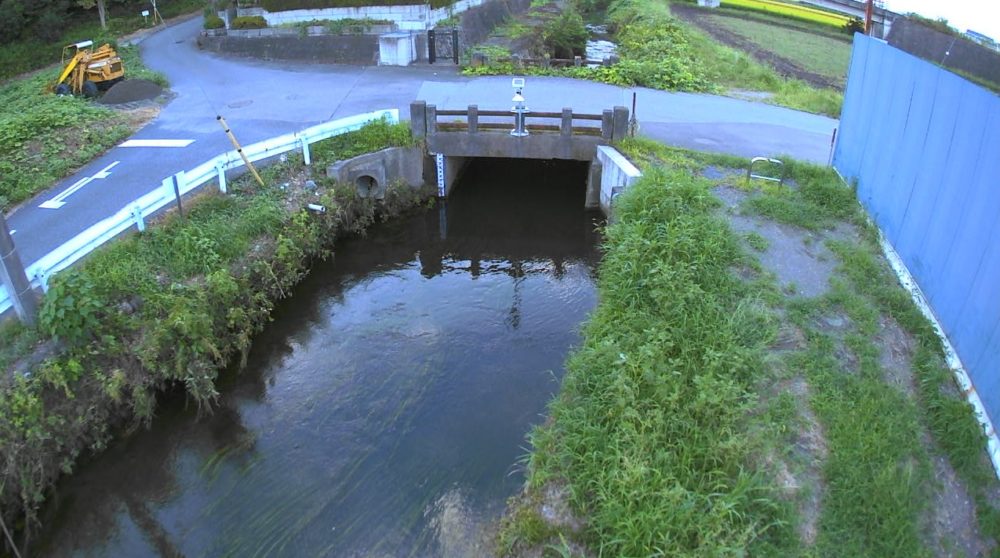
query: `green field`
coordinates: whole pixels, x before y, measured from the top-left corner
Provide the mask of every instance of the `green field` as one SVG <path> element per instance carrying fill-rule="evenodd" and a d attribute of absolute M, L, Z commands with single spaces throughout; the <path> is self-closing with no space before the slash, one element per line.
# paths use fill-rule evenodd
<path fill-rule="evenodd" d="M 799 31 L 786 28 L 777 29 L 772 25 L 759 21 L 721 16 L 710 16 L 711 23 L 740 35 L 763 49 L 794 62 L 806 70 L 843 82 L 846 76 L 850 60 L 852 46 L 849 41 L 833 38 L 805 30 Z"/>
<path fill-rule="evenodd" d="M 850 17 L 839 14 L 805 6 L 769 0 L 723 0 L 722 6 L 771 13 L 783 16 L 817 23 L 835 27 L 841 27 L 849 21 Z"/>

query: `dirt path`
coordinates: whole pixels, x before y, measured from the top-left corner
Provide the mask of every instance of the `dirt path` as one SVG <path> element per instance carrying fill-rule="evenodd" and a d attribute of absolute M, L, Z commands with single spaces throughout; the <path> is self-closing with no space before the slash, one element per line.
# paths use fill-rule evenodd
<path fill-rule="evenodd" d="M 678 18 L 697 27 L 719 42 L 747 53 L 759 61 L 772 67 L 780 74 L 786 77 L 802 80 L 814 86 L 824 88 L 843 89 L 843 84 L 838 80 L 812 72 L 808 71 L 789 59 L 779 56 L 767 50 L 739 35 L 714 23 L 709 16 L 730 17 L 735 17 L 723 12 L 709 14 L 703 9 L 694 6 L 683 4 L 671 4 L 671 12 Z M 791 25 L 783 25 L 767 20 L 768 24 L 786 28 L 797 31 L 803 31 L 802 28 Z"/>

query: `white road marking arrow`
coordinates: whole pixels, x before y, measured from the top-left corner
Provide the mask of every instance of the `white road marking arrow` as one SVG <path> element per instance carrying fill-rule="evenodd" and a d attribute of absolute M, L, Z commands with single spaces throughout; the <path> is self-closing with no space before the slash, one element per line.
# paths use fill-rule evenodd
<path fill-rule="evenodd" d="M 196 140 L 186 139 L 132 139 L 120 144 L 119 147 L 154 147 L 177 148 L 182 148 L 188 146 Z"/>
<path fill-rule="evenodd" d="M 91 182 L 96 179 L 104 179 L 110 176 L 111 169 L 118 165 L 120 161 L 115 161 L 100 171 L 91 176 L 81 179 L 65 190 L 53 198 L 39 205 L 40 208 L 53 209 L 58 209 L 65 205 L 65 199 L 73 194 Z"/>

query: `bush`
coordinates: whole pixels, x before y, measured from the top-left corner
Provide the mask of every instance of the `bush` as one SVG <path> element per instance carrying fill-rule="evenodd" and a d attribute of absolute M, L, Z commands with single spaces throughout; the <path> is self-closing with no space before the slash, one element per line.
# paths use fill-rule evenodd
<path fill-rule="evenodd" d="M 203 27 L 206 29 L 217 29 L 224 28 L 225 24 L 222 18 L 215 14 L 211 14 L 205 16 Z"/>
<path fill-rule="evenodd" d="M 548 22 L 543 29 L 543 41 L 546 47 L 554 58 L 572 58 L 578 55 L 582 55 L 585 51 L 588 34 L 581 15 L 574 7 L 570 6 L 565 9 L 559 17 Z"/>
<path fill-rule="evenodd" d="M 236 18 L 231 22 L 230 27 L 233 29 L 258 29 L 267 28 L 268 26 L 267 22 L 263 16 L 242 16 Z"/>
<path fill-rule="evenodd" d="M 17 40 L 21 34 L 25 24 L 23 9 L 19 3 L 11 2 L 4 2 L 0 1 L 0 44 L 5 44 Z"/>
<path fill-rule="evenodd" d="M 859 18 L 855 17 L 850 20 L 842 26 L 842 30 L 846 33 L 852 36 L 858 32 L 864 33 L 864 22 Z"/>
<path fill-rule="evenodd" d="M 101 324 L 100 316 L 103 307 L 94 292 L 94 285 L 89 277 L 74 270 L 68 270 L 54 278 L 39 313 L 39 324 L 42 331 L 70 345 L 77 345 L 94 338 Z"/>

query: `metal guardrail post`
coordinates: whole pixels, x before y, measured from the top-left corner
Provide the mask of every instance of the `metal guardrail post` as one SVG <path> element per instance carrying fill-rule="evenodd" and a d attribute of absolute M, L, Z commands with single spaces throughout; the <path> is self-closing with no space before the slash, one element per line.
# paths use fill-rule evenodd
<path fill-rule="evenodd" d="M 132 211 L 132 216 L 135 221 L 137 229 L 140 233 L 145 231 L 145 223 L 141 208 L 138 204 L 133 206 Z"/>
<path fill-rule="evenodd" d="M 225 170 L 222 165 L 216 165 L 215 167 L 218 178 L 218 182 L 220 193 L 225 194 L 227 193 L 227 184 Z"/>
<path fill-rule="evenodd" d="M 47 293 L 49 288 L 48 281 L 50 274 L 47 270 L 40 269 L 35 272 L 35 278 L 38 282 L 43 292 L 43 293 Z"/>
<path fill-rule="evenodd" d="M 307 166 L 311 166 L 311 157 L 308 139 L 303 137 L 301 140 L 301 144 L 303 153 L 304 164 Z"/>

